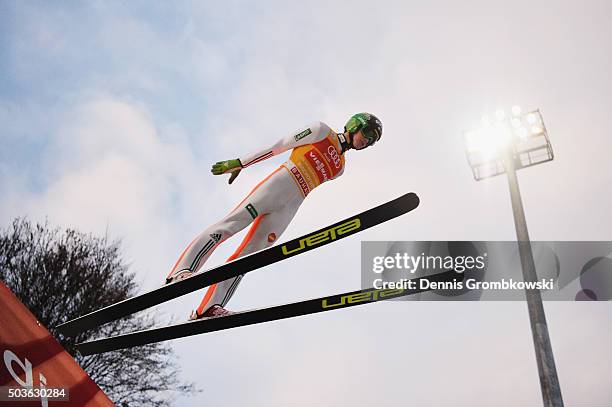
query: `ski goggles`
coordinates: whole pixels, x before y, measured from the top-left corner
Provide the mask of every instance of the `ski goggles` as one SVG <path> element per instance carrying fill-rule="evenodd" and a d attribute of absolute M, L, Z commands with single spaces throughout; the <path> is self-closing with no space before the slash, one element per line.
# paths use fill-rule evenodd
<path fill-rule="evenodd" d="M 380 139 L 380 134 L 373 128 L 368 128 L 370 127 L 366 128 L 362 128 L 361 130 L 363 135 L 368 141 L 368 146 L 370 146 Z"/>

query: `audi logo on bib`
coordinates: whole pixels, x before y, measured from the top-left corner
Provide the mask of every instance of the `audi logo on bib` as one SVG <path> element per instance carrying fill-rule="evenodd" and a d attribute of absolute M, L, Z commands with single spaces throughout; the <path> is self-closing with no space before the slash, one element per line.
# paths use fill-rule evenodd
<path fill-rule="evenodd" d="M 333 161 L 336 168 L 340 168 L 341 162 L 340 157 L 337 151 L 334 147 L 335 146 L 330 145 L 327 150 Z"/>

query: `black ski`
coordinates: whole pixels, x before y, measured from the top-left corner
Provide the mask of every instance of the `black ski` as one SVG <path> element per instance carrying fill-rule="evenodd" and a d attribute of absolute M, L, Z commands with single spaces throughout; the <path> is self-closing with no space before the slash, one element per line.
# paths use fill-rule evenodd
<path fill-rule="evenodd" d="M 359 214 L 283 244 L 271 247 L 197 274 L 192 277 L 147 292 L 66 322 L 58 326 L 61 333 L 68 336 L 74 336 L 82 332 L 181 296 L 210 285 L 235 277 L 308 251 L 346 237 L 404 214 L 416 208 L 419 204 L 419 197 L 413 193 L 408 193 L 400 197 Z"/>
<path fill-rule="evenodd" d="M 415 289 L 387 289 L 383 290 L 371 289 L 361 290 L 266 308 L 240 312 L 221 317 L 208 318 L 157 328 L 135 332 L 113 337 L 95 340 L 78 344 L 77 348 L 82 355 L 89 355 L 138 346 L 195 335 L 261 323 L 350 307 L 414 294 L 430 290 L 420 288 L 419 280 L 425 279 L 431 282 L 449 282 L 454 280 L 461 281 L 464 276 L 453 270 L 413 279 L 417 281 Z"/>

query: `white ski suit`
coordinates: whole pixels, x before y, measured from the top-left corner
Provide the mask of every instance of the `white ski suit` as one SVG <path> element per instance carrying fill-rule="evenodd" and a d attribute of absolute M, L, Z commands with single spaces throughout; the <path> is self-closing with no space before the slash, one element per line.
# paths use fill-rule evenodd
<path fill-rule="evenodd" d="M 264 179 L 224 218 L 206 229 L 193 240 L 181 255 L 170 273 L 169 277 L 186 270 L 197 272 L 204 264 L 213 252 L 222 242 L 251 224 L 251 228 L 238 248 L 227 260 L 227 262 L 270 246 L 280 237 L 294 216 L 306 196 L 321 183 L 338 177 L 343 173 L 345 161 L 338 136 L 326 123 L 316 122 L 283 138 L 270 147 L 255 153 L 239 157 L 244 168 L 289 150 L 293 150 L 288 160 Z M 242 277 L 242 275 L 210 286 L 196 311 L 199 316 L 213 305 L 225 306 L 235 291 Z"/>

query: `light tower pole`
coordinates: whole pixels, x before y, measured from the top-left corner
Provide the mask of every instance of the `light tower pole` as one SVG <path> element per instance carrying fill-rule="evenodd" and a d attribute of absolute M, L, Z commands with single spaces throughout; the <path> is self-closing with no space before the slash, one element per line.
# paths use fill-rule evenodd
<path fill-rule="evenodd" d="M 491 177 L 505 172 L 507 176 L 524 282 L 537 282 L 537 276 L 516 171 L 518 169 L 552 160 L 554 157 L 540 111 L 535 111 L 522 115 L 519 107 L 513 107 L 511 118 L 506 118 L 503 112 L 496 113 L 497 122 L 493 124 L 484 119 L 482 128 L 466 133 L 467 156 L 476 181 Z M 544 407 L 564 407 L 544 310 L 540 292 L 536 289 L 526 289 L 525 293 L 536 356 Z"/>

